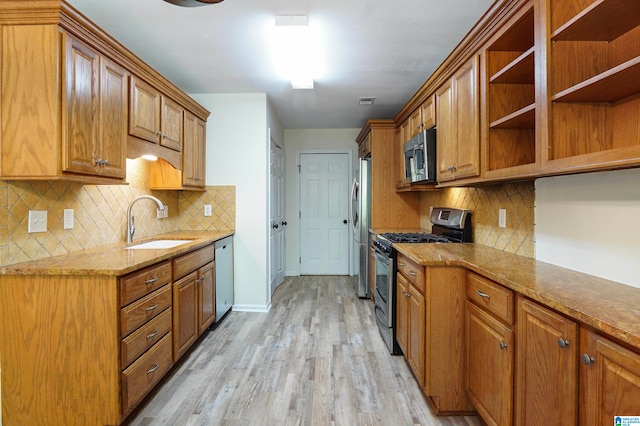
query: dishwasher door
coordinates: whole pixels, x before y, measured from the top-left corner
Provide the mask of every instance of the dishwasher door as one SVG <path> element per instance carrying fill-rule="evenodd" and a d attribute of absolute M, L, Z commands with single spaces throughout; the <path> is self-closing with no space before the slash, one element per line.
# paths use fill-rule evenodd
<path fill-rule="evenodd" d="M 232 307 L 234 299 L 234 285 L 233 262 L 233 237 L 230 236 L 214 242 L 215 252 L 215 278 L 216 300 L 216 317 L 215 321 L 218 322 Z"/>

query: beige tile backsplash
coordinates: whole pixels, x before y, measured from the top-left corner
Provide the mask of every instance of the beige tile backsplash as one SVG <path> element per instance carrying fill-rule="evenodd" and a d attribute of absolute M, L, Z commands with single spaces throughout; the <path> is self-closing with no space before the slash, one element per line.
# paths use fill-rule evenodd
<path fill-rule="evenodd" d="M 136 230 L 134 240 L 180 229 L 201 230 L 235 229 L 235 186 L 210 186 L 203 192 L 179 191 L 150 191 L 149 186 L 149 162 L 140 160 L 127 160 L 127 185 L 92 185 L 55 181 L 20 181 L 0 182 L 0 264 L 6 265 L 103 245 L 125 240 L 126 211 L 130 202 L 138 195 L 150 194 L 159 198 L 169 208 L 169 218 L 156 219 L 156 203 L 144 200 L 136 203 L 133 208 Z M 48 214 L 48 232 L 28 234 L 28 210 L 46 210 Z M 74 209 L 75 227 L 69 230 L 63 229 L 63 209 Z M 212 217 L 203 217 L 203 204 L 212 204 Z"/>
<path fill-rule="evenodd" d="M 429 219 L 430 207 L 452 207 L 468 209 L 472 211 L 472 225 L 473 241 L 477 243 L 531 258 L 535 258 L 534 221 L 535 187 L 533 181 L 466 188 L 450 188 L 421 194 L 421 228 L 430 229 L 431 225 Z M 501 207 L 507 210 L 506 228 L 498 228 L 498 212 Z"/>

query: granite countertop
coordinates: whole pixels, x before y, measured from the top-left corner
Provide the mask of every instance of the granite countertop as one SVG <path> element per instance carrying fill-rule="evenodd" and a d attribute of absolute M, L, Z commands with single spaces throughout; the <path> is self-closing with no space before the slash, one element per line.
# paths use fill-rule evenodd
<path fill-rule="evenodd" d="M 234 235 L 235 231 L 230 230 L 222 231 L 178 231 L 140 239 L 130 243 L 121 242 L 73 252 L 67 254 L 39 259 L 5 266 L 0 268 L 0 274 L 9 275 L 97 275 L 120 276 L 207 245 L 228 236 Z M 169 249 L 126 249 L 127 246 L 131 246 L 157 239 L 184 240 L 193 240 L 187 243 Z"/>
<path fill-rule="evenodd" d="M 635 347 L 640 349 L 640 289 L 532 259 L 473 243 L 455 244 L 405 244 L 392 245 L 401 253 L 423 266 L 460 266 L 484 276 L 557 311 Z"/>

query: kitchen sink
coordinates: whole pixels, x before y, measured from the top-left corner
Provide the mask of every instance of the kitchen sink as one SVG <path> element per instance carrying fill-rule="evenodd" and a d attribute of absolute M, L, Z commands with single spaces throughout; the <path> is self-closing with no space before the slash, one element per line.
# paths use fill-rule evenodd
<path fill-rule="evenodd" d="M 187 243 L 191 242 L 193 240 L 153 240 L 135 245 L 133 245 L 125 248 L 128 249 L 166 249 L 171 248 Z"/>

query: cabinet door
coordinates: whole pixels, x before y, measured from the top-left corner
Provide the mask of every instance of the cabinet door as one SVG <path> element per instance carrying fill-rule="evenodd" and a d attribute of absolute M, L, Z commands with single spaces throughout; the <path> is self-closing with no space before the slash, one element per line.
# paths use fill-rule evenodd
<path fill-rule="evenodd" d="M 404 155 L 404 144 L 406 141 L 406 137 L 405 137 L 408 124 L 408 119 L 403 124 L 396 129 L 396 140 L 395 138 L 396 146 L 395 152 L 396 156 L 396 173 L 397 179 L 396 184 L 396 188 L 399 189 L 405 188 L 410 186 L 405 176 Z"/>
<path fill-rule="evenodd" d="M 130 97 L 129 120 L 129 134 L 153 143 L 157 143 L 161 132 L 160 121 L 161 95 L 157 90 L 148 84 L 132 76 L 130 80 Z"/>
<path fill-rule="evenodd" d="M 408 290 L 409 286 L 408 282 L 401 274 L 397 274 L 396 305 L 396 340 L 404 355 L 408 355 L 407 347 L 408 331 L 408 308 L 409 310 L 408 300 L 409 294 Z"/>
<path fill-rule="evenodd" d="M 408 119 L 408 131 L 406 135 L 407 139 L 408 140 L 419 133 L 422 128 L 422 123 L 421 108 L 417 108 L 410 116 Z"/>
<path fill-rule="evenodd" d="M 518 299 L 518 337 L 516 379 L 516 412 L 515 425 L 536 425 L 543 426 L 555 424 L 562 418 L 562 425 L 577 425 L 577 399 L 578 393 L 577 382 L 578 328 L 576 323 L 523 298 Z"/>
<path fill-rule="evenodd" d="M 121 67 L 106 59 L 101 57 L 100 62 L 100 119 L 99 124 L 100 146 L 100 156 L 103 164 L 100 170 L 100 175 L 120 178 L 124 178 L 126 173 L 127 124 L 128 108 L 128 99 L 127 72 Z"/>
<path fill-rule="evenodd" d="M 216 305 L 215 296 L 215 276 L 214 271 L 215 263 L 211 262 L 198 270 L 198 325 L 199 327 L 198 334 L 202 334 L 213 322 L 215 319 L 216 313 L 215 309 Z"/>
<path fill-rule="evenodd" d="M 589 426 L 613 425 L 614 416 L 640 416 L 640 355 L 624 348 L 599 335 L 585 329 L 581 329 L 581 342 L 582 362 L 580 368 L 580 425 Z"/>
<path fill-rule="evenodd" d="M 453 180 L 455 176 L 453 172 L 457 158 L 455 123 L 454 116 L 453 97 L 454 89 L 453 91 L 452 80 L 449 80 L 436 91 L 436 102 L 438 106 L 436 113 L 438 126 L 437 131 L 437 149 L 436 155 L 438 160 L 437 169 L 437 181 L 443 181 Z"/>
<path fill-rule="evenodd" d="M 205 187 L 205 165 L 206 123 L 201 120 L 189 112 L 185 112 L 184 131 L 183 166 L 183 185 L 188 186 Z"/>
<path fill-rule="evenodd" d="M 454 92 L 455 100 L 453 106 L 456 115 L 455 120 L 455 127 L 456 137 L 454 142 L 457 146 L 455 173 L 456 178 L 475 176 L 479 175 L 479 158 L 480 148 L 479 125 L 479 96 L 478 73 L 478 58 L 476 54 L 472 59 L 467 62 L 453 77 Z"/>
<path fill-rule="evenodd" d="M 198 271 L 194 271 L 173 284 L 173 352 L 174 362 L 178 360 L 190 347 L 196 340 L 198 336 L 198 300 L 196 280 Z"/>
<path fill-rule="evenodd" d="M 514 361 L 513 334 L 512 330 L 467 300 L 466 305 L 466 330 L 467 388 L 469 397 L 484 421 L 488 425 L 513 425 L 513 405 L 512 401 L 513 387 Z"/>
<path fill-rule="evenodd" d="M 165 96 L 161 96 L 161 134 L 160 145 L 173 149 L 177 151 L 181 151 L 183 146 L 184 110 L 179 104 L 170 99 Z"/>
<path fill-rule="evenodd" d="M 431 95 L 421 106 L 422 126 L 423 129 L 428 129 L 436 126 L 435 95 Z"/>
<path fill-rule="evenodd" d="M 425 376 L 425 346 L 426 308 L 424 296 L 418 292 L 416 288 L 410 285 L 408 303 L 409 307 L 408 320 L 408 339 L 407 343 L 408 347 L 407 359 L 421 387 L 424 388 Z"/>
<path fill-rule="evenodd" d="M 66 37 L 65 97 L 64 106 L 65 116 L 63 133 L 67 137 L 63 137 L 64 150 L 62 170 L 66 172 L 93 174 L 97 173 L 98 145 L 98 111 L 99 89 L 99 57 L 98 53 L 71 37 Z"/>

